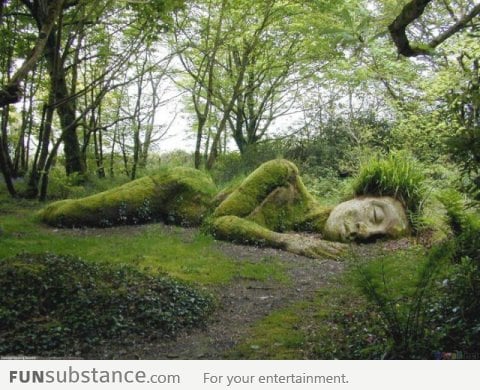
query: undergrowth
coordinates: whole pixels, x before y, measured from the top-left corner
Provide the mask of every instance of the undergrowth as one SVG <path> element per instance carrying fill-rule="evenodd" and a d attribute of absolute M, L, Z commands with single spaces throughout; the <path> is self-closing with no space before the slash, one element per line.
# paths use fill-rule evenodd
<path fill-rule="evenodd" d="M 75 257 L 50 254 L 24 254 L 0 261 L 0 355 L 17 354 L 44 356 L 76 356 L 84 353 L 99 344 L 127 338 L 133 335 L 153 339 L 174 337 L 181 329 L 200 326 L 205 322 L 213 308 L 213 298 L 198 292 L 193 288 L 163 275 L 153 276 L 138 271 L 131 267 L 93 264 Z"/>

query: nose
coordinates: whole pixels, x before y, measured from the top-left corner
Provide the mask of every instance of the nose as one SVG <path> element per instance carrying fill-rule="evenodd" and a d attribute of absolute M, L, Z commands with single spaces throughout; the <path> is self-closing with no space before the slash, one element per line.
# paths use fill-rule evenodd
<path fill-rule="evenodd" d="M 347 236 L 349 240 L 354 240 L 358 238 L 365 238 L 366 235 L 368 235 L 368 230 L 366 224 L 365 224 L 361 222 L 357 222 L 347 226 L 346 225 Z"/>

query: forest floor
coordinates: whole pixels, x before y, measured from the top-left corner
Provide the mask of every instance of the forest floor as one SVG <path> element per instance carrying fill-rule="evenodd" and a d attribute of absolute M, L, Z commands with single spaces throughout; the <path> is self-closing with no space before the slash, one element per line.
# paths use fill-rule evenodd
<path fill-rule="evenodd" d="M 266 257 L 275 257 L 286 266 L 288 280 L 287 284 L 276 280 L 253 280 L 242 278 L 236 278 L 226 285 L 213 287 L 213 292 L 218 301 L 217 309 L 205 328 L 182 333 L 174 340 L 151 342 L 143 342 L 139 340 L 129 340 L 112 348 L 112 345 L 105 346 L 102 350 L 95 351 L 89 358 L 153 359 L 221 359 L 248 335 L 250 328 L 258 321 L 275 311 L 284 308 L 297 301 L 312 299 L 317 291 L 331 283 L 332 277 L 344 271 L 344 263 L 338 261 L 313 259 L 270 248 L 259 248 L 222 242 L 217 242 L 216 246 L 229 257 L 239 261 L 259 261 Z"/>
<path fill-rule="evenodd" d="M 313 301 L 319 291 L 335 285 L 337 277 L 342 274 L 347 266 L 345 262 L 328 259 L 313 259 L 276 249 L 234 244 L 226 242 L 215 241 L 213 247 L 237 262 L 260 262 L 267 258 L 275 258 L 286 272 L 287 282 L 276 279 L 257 280 L 238 276 L 226 284 L 209 288 L 217 300 L 217 307 L 208 324 L 202 328 L 182 332 L 175 339 L 150 341 L 139 339 L 124 340 L 120 343 L 110 344 L 91 352 L 86 358 L 95 359 L 222 359 L 236 356 L 236 348 L 243 343 L 247 342 L 252 330 L 260 321 L 277 312 L 296 304 Z M 373 255 L 381 251 L 390 251 L 407 248 L 411 245 L 408 239 L 397 240 L 367 245 L 355 245 L 356 255 L 365 256 Z M 192 240 L 196 233 L 196 229 L 176 229 L 176 235 L 180 234 L 186 242 Z M 257 345 L 253 344 L 246 347 L 254 349 L 261 348 Z M 163 226 L 167 230 L 172 230 L 167 226 Z"/>

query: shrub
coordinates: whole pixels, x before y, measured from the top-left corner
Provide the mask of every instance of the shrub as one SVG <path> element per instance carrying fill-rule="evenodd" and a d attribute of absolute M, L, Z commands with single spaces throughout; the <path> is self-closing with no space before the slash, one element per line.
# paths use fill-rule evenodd
<path fill-rule="evenodd" d="M 215 182 L 221 184 L 229 182 L 238 176 L 248 175 L 263 163 L 283 156 L 281 143 L 277 141 L 266 141 L 265 143 L 250 145 L 243 154 L 236 152 L 230 152 L 219 156 L 215 165 L 211 173 Z"/>
<path fill-rule="evenodd" d="M 442 342 L 442 334 L 438 330 L 438 318 L 433 308 L 435 300 L 439 293 L 439 276 L 444 264 L 449 260 L 453 248 L 447 243 L 432 249 L 426 256 L 422 255 L 415 259 L 418 263 L 417 267 L 410 266 L 403 270 L 402 262 L 407 263 L 405 256 L 412 256 L 412 253 L 404 254 L 395 254 L 372 264 L 360 266 L 357 271 L 357 285 L 378 314 L 386 336 L 384 345 L 385 357 L 398 359 L 431 358 Z"/>
<path fill-rule="evenodd" d="M 373 157 L 361 165 L 359 172 L 354 179 L 352 183 L 352 189 L 355 196 L 366 195 L 391 196 L 401 201 L 406 207 L 410 219 L 414 228 L 416 227 L 416 221 L 421 211 L 425 196 L 425 177 L 422 169 L 418 162 L 409 154 L 403 151 L 401 152 L 393 152 L 385 157 L 377 155 Z"/>
<path fill-rule="evenodd" d="M 63 356 L 86 351 L 105 340 L 119 340 L 134 335 L 152 338 L 166 338 L 175 336 L 180 329 L 201 325 L 206 319 L 212 308 L 212 299 L 199 293 L 192 288 L 165 276 L 151 276 L 130 267 L 92 264 L 77 258 L 50 254 L 24 254 L 0 261 L 0 354 L 31 354 L 48 356 L 59 355 Z"/>

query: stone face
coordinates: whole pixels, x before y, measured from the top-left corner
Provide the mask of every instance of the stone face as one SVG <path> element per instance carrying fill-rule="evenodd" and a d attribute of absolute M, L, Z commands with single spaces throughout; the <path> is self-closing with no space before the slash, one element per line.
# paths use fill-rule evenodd
<path fill-rule="evenodd" d="M 346 242 L 351 241 L 367 241 L 374 238 L 381 237 L 394 238 L 406 235 L 409 231 L 409 225 L 405 209 L 399 201 L 391 197 L 363 197 L 353 199 L 339 204 L 331 212 L 327 220 L 324 231 L 324 237 L 330 240 Z"/>

